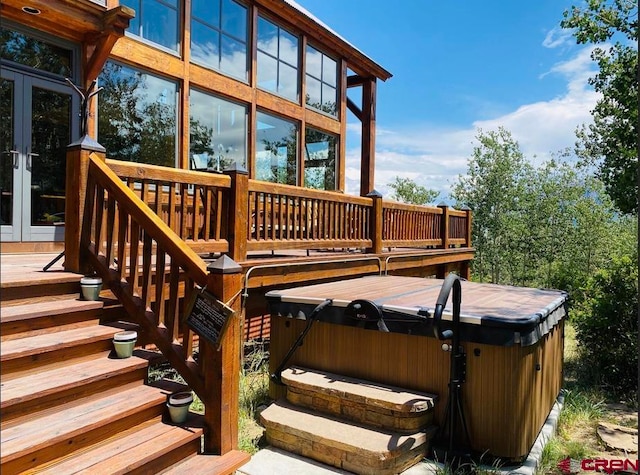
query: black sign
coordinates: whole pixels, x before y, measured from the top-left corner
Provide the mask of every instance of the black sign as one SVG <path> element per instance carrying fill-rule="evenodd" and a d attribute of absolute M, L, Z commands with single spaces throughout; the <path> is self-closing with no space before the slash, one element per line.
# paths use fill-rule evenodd
<path fill-rule="evenodd" d="M 221 339 L 235 312 L 229 307 L 222 302 L 218 301 L 215 296 L 203 290 L 195 292 L 187 310 L 187 317 L 186 321 L 190 328 L 200 336 L 205 338 L 220 349 Z"/>

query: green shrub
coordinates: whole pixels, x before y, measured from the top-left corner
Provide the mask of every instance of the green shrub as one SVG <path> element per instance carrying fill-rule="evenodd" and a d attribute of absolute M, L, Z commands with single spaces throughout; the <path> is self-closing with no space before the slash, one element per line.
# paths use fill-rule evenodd
<path fill-rule="evenodd" d="M 638 388 L 638 336 L 637 332 L 638 304 L 638 272 L 637 261 L 628 256 L 613 258 L 608 266 L 596 272 L 586 283 L 583 293 L 584 299 L 575 306 L 573 316 L 580 355 L 584 360 L 584 366 L 591 373 L 587 376 L 595 383 L 618 395 L 627 395 Z"/>

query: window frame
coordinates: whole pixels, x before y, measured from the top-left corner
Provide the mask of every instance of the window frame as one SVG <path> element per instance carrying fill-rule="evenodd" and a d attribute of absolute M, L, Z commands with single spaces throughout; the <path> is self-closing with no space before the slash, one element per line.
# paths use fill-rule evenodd
<path fill-rule="evenodd" d="M 191 35 L 189 44 L 190 54 L 190 63 L 200 66 L 206 69 L 211 70 L 247 84 L 249 83 L 251 76 L 251 52 L 252 48 L 251 29 L 251 7 L 242 1 L 236 0 L 229 0 L 244 8 L 246 13 L 245 18 L 245 37 L 243 40 L 236 36 L 228 33 L 222 28 L 223 18 L 222 14 L 220 16 L 220 25 L 215 25 L 194 15 L 192 7 L 188 14 L 190 31 L 193 31 L 193 21 L 201 25 L 214 31 L 218 34 L 218 40 L 217 44 L 218 50 L 217 66 L 216 67 L 203 61 L 193 57 L 193 35 Z M 222 50 L 223 36 L 245 44 L 245 77 L 236 76 L 220 67 L 222 60 Z M 222 13 L 222 2 L 225 0 L 216 0 L 219 12 Z"/>
<path fill-rule="evenodd" d="M 301 77 L 302 73 L 302 51 L 303 43 L 301 34 L 293 29 L 283 26 L 279 20 L 274 19 L 264 11 L 258 12 L 254 35 L 255 39 L 255 68 L 256 66 L 255 78 L 256 82 L 254 86 L 255 88 L 277 96 L 286 100 L 297 104 L 301 104 L 302 81 Z M 276 61 L 277 66 L 276 77 L 276 86 L 275 90 L 270 89 L 260 86 L 260 77 L 259 54 L 261 53 Z M 259 33 L 261 20 L 268 22 L 277 29 L 278 47 L 277 57 L 259 47 Z M 296 73 L 296 91 L 295 98 L 289 97 L 278 91 L 280 83 L 280 69 L 281 63 L 286 66 L 295 69 Z M 280 58 L 280 46 L 281 30 L 291 36 L 296 38 L 297 42 L 297 47 L 296 64 L 294 65 Z"/>

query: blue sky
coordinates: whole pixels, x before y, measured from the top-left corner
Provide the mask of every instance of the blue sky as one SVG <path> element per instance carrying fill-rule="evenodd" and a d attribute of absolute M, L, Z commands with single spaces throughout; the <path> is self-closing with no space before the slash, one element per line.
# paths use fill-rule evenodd
<path fill-rule="evenodd" d="M 588 77 L 594 74 L 589 47 L 578 46 L 568 32 L 559 28 L 563 11 L 580 0 L 487 0 L 481 1 L 433 0 L 295 0 L 304 8 L 393 74 L 393 78 L 378 84 L 376 156 L 376 189 L 388 194 L 387 184 L 396 175 L 411 178 L 421 185 L 438 190 L 446 201 L 451 186 L 466 169 L 467 160 L 471 155 L 478 128 L 487 131 L 503 126 L 513 134 L 526 156 L 537 163 L 549 158 L 549 154 L 574 145 L 576 126 L 590 121 L 590 112 L 598 97 L 587 83 Z M 347 192 L 358 193 L 359 161 L 359 123 L 351 116 L 347 146 Z"/>

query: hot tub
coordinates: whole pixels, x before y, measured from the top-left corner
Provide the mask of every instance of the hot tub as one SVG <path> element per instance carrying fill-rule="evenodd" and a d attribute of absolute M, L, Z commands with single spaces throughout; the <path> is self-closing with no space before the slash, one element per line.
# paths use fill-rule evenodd
<path fill-rule="evenodd" d="M 272 319 L 271 340 L 271 370 L 277 367 L 306 325 L 306 318 L 319 303 L 331 298 L 332 304 L 323 310 L 301 346 L 292 357 L 290 363 L 359 378 L 441 395 L 435 418 L 442 425 L 448 391 L 450 358 L 434 335 L 434 307 L 444 280 L 396 276 L 371 276 L 361 278 L 267 292 Z M 559 393 L 562 383 L 563 333 L 567 294 L 559 291 L 476 283 L 463 281 L 461 285 L 462 297 L 459 335 L 466 354 L 466 381 L 462 388 L 462 399 L 473 451 L 516 461 L 526 458 Z M 376 308 L 374 312 L 354 312 L 349 303 L 361 299 Z M 452 328 L 451 298 L 442 317 L 442 329 Z M 272 387 L 274 397 L 278 389 Z"/>

